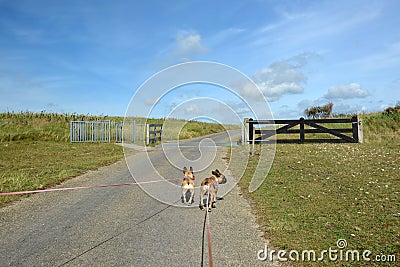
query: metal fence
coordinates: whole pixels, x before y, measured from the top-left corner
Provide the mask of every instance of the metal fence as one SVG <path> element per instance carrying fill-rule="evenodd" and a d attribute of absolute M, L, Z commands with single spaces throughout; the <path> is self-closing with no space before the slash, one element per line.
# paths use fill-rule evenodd
<path fill-rule="evenodd" d="M 140 142 L 144 142 L 146 138 L 146 124 L 138 124 L 134 121 L 117 122 L 108 120 L 106 121 L 70 121 L 70 142 L 130 142 L 135 143 Z"/>

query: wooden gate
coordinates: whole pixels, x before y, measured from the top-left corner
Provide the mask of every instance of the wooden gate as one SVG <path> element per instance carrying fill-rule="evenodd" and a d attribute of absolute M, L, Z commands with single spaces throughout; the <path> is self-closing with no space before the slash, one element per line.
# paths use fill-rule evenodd
<path fill-rule="evenodd" d="M 247 141 L 250 143 L 270 143 L 274 142 L 279 143 L 345 143 L 343 142 L 354 143 L 363 142 L 363 135 L 362 122 L 356 115 L 351 118 L 323 119 L 307 119 L 301 118 L 298 120 L 254 120 L 250 119 L 246 121 L 248 131 L 248 137 Z"/>

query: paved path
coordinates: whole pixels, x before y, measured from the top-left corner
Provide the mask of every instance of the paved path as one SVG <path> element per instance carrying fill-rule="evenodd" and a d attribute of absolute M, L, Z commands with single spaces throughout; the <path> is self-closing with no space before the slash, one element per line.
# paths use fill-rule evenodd
<path fill-rule="evenodd" d="M 198 209 L 198 190 L 195 200 L 196 207 L 189 208 L 180 203 L 180 194 L 175 192 L 163 192 L 175 201 L 173 205 L 162 203 L 147 194 L 137 185 L 130 186 L 99 188 L 37 194 L 0 209 L 0 266 L 208 266 L 207 238 L 203 234 L 205 212 Z M 266 262 L 257 261 L 257 251 L 263 248 L 265 243 L 250 211 L 249 205 L 240 195 L 237 187 L 233 187 L 223 200 L 217 202 L 217 208 L 210 213 L 212 246 L 214 266 L 265 266 Z M 149 152 L 140 152 L 128 158 L 128 164 L 124 161 L 92 171 L 68 181 L 60 186 L 67 187 L 133 182 L 133 178 L 127 167 L 134 169 L 135 175 L 150 176 L 146 167 L 146 158 L 150 158 L 156 170 L 166 177 L 182 177 L 181 170 L 172 166 L 161 148 L 157 148 Z M 210 169 L 218 168 L 224 170 L 231 184 L 226 186 L 227 189 L 235 180 L 225 168 L 225 159 L 227 148 L 217 148 L 213 163 L 197 174 L 198 180 L 210 175 Z M 182 152 L 194 158 L 201 153 L 196 147 L 184 147 Z M 154 183 L 150 189 L 162 189 L 164 183 L 158 183 L 159 187 Z M 201 166 L 201 162 L 191 161 L 195 163 Z"/>

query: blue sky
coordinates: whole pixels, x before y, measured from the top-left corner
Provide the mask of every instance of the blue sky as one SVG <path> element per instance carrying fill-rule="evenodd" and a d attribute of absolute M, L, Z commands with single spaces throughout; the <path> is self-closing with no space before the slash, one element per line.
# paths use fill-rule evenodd
<path fill-rule="evenodd" d="M 124 115 L 128 105 L 136 90 L 152 75 L 171 65 L 194 60 L 213 61 L 232 66 L 252 79 L 264 94 L 276 118 L 298 118 L 306 107 L 333 102 L 335 113 L 374 112 L 400 102 L 400 1 L 351 1 L 263 1 L 53 1 L 41 0 L 33 1 L 11 0 L 0 0 L 0 111 L 39 111 L 117 115 Z M 153 116 L 164 116 L 180 103 L 199 96 L 220 99 L 231 103 L 238 100 L 211 87 L 197 85 L 182 87 L 168 95 L 155 107 Z M 197 105 L 195 101 L 189 101 L 190 107 L 186 108 L 186 117 L 194 117 L 190 112 L 202 110 L 205 115 L 210 108 L 205 104 Z M 220 114 L 218 120 L 230 120 Z"/>

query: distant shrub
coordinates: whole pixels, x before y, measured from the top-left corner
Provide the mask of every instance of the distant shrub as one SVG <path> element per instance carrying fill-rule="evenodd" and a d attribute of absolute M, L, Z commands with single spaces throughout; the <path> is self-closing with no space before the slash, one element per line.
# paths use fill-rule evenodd
<path fill-rule="evenodd" d="M 327 104 L 322 106 L 318 106 L 312 107 L 305 109 L 304 113 L 307 118 L 314 118 L 312 119 L 318 118 L 322 118 L 331 117 L 332 115 L 333 104 L 334 103 L 330 102 Z"/>
<path fill-rule="evenodd" d="M 400 113 L 400 102 L 394 107 L 389 107 L 384 110 L 383 115 L 392 115 Z"/>

